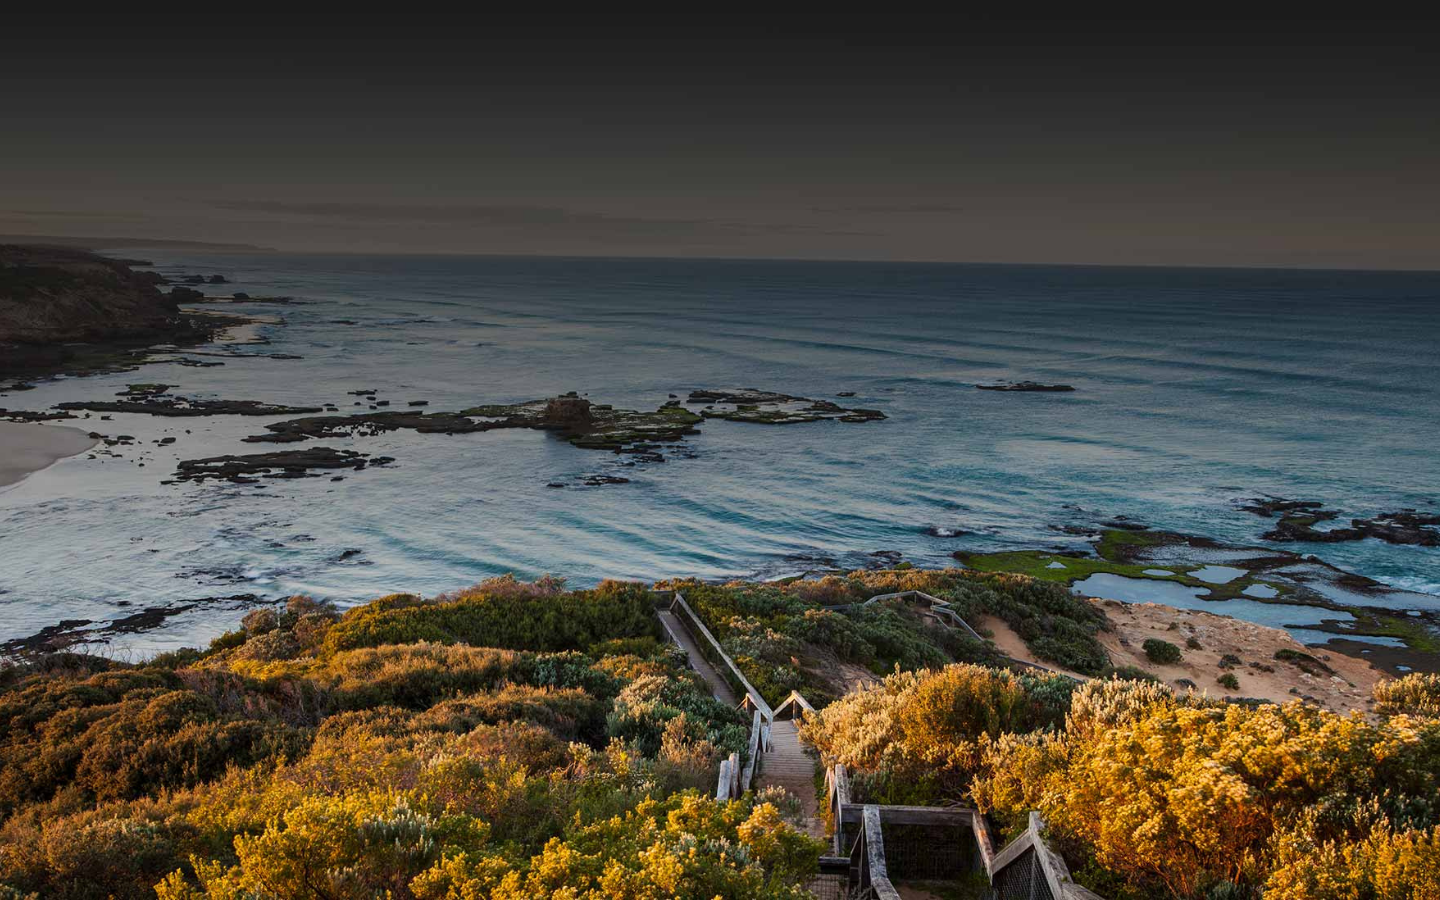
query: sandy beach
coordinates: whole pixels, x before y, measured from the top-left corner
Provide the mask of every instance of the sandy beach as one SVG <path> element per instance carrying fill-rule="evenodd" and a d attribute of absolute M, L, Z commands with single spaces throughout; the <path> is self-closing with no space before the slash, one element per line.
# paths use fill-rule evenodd
<path fill-rule="evenodd" d="M 85 432 L 71 427 L 38 424 L 0 422 L 0 487 L 16 483 L 31 473 L 44 469 L 59 460 L 85 451 L 98 442 Z"/>

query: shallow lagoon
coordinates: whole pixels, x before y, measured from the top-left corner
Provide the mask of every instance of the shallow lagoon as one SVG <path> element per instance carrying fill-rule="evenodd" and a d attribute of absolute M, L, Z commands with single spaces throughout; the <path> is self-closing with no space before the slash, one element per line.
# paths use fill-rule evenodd
<path fill-rule="evenodd" d="M 1237 599 L 1213 601 L 1201 599 L 1206 589 L 1189 587 L 1172 582 L 1133 578 L 1100 572 L 1072 585 L 1081 595 L 1134 603 L 1158 603 L 1185 609 L 1198 610 L 1229 616 L 1277 628 L 1296 627 L 1288 630 L 1303 642 L 1314 643 L 1315 632 L 1303 628 L 1327 621 L 1343 622 L 1355 620 L 1352 614 L 1307 606 L 1263 603 L 1253 600 Z"/>

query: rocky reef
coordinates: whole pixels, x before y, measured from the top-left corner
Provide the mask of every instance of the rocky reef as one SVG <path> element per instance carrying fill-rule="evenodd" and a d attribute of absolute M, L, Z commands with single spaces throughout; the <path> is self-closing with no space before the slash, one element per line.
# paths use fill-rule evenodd
<path fill-rule="evenodd" d="M 706 404 L 700 413 L 702 417 L 761 424 L 797 424 L 833 419 L 850 424 L 887 419 L 884 413 L 878 410 L 843 407 L 830 401 L 814 399 L 752 388 L 729 390 L 695 390 L 690 393 L 686 402 L 691 405 Z"/>
<path fill-rule="evenodd" d="M 1351 518 L 1349 527 L 1315 528 L 1318 523 L 1340 519 L 1339 511 L 1327 509 L 1322 501 L 1275 498 L 1253 498 L 1239 508 L 1269 518 L 1279 517 L 1274 528 L 1264 533 L 1263 539 L 1280 542 L 1338 543 L 1373 538 L 1392 544 L 1431 547 L 1440 546 L 1440 515 L 1423 513 L 1410 508 L 1382 514 L 1373 518 Z"/>
<path fill-rule="evenodd" d="M 180 462 L 176 474 L 176 480 L 185 481 L 225 480 L 237 484 L 254 484 L 259 480 L 252 476 L 261 475 L 273 478 L 291 478 L 314 477 L 314 470 L 360 470 L 372 465 L 383 465 L 395 461 L 388 457 L 374 457 L 355 451 L 321 447 L 307 449 L 245 455 L 228 455 Z"/>
<path fill-rule="evenodd" d="M 556 397 L 514 404 L 481 405 L 454 412 L 380 411 L 352 415 L 313 416 L 267 424 L 268 433 L 245 438 L 249 442 L 289 443 L 313 439 L 368 435 L 404 429 L 425 433 L 457 434 L 511 428 L 525 428 L 554 432 L 578 448 L 621 451 L 635 449 L 637 445 L 676 441 L 696 431 L 701 417 L 673 403 L 649 412 L 621 409 L 591 402 L 574 392 Z M 353 392 L 361 396 L 372 392 Z"/>
<path fill-rule="evenodd" d="M 60 403 L 55 408 L 66 411 L 85 410 L 94 412 L 133 413 L 167 417 L 195 417 L 221 415 L 262 416 L 294 415 L 321 412 L 323 407 L 301 407 L 272 404 L 254 400 L 192 399 L 169 394 L 170 384 L 134 384 L 116 395 L 124 399 L 116 401 L 81 401 Z"/>

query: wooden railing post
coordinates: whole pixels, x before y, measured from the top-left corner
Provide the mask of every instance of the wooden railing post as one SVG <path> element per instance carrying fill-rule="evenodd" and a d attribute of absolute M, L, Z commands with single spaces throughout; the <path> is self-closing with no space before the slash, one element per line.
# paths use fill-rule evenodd
<path fill-rule="evenodd" d="M 755 710 L 753 714 L 749 740 L 747 760 L 741 775 L 740 793 L 744 793 L 751 789 L 760 756 L 764 748 L 763 742 L 764 720 L 759 710 Z"/>

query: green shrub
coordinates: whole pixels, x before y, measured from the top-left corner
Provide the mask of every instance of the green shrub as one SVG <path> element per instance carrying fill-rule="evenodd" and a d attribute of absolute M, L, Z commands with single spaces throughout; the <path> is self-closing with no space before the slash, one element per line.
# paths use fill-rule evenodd
<path fill-rule="evenodd" d="M 1217 678 L 1217 682 L 1228 690 L 1233 691 L 1239 690 L 1240 683 L 1237 677 L 1232 672 L 1226 672 Z"/>
<path fill-rule="evenodd" d="M 470 591 L 422 602 L 409 598 L 386 598 L 386 602 L 365 605 L 348 611 L 328 630 L 323 647 L 328 653 L 382 645 L 427 642 L 544 651 L 584 650 L 600 642 L 618 638 L 660 637 L 651 591 L 641 585 L 606 582 L 595 590 L 533 595 L 522 592 L 491 592 L 485 583 Z"/>
<path fill-rule="evenodd" d="M 1162 639 L 1150 638 L 1143 641 L 1142 648 L 1147 658 L 1153 663 L 1171 665 L 1180 662 L 1183 656 L 1179 646 Z"/>

